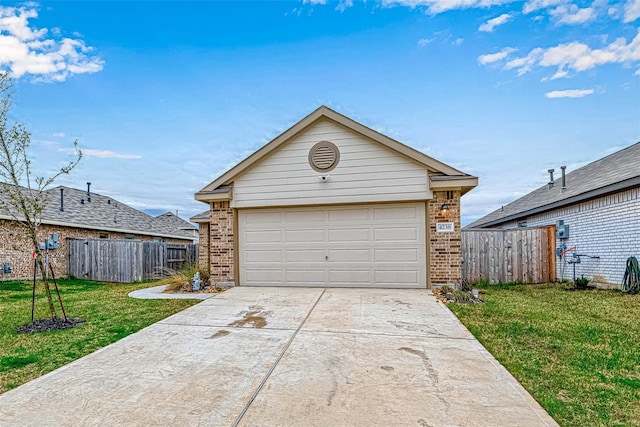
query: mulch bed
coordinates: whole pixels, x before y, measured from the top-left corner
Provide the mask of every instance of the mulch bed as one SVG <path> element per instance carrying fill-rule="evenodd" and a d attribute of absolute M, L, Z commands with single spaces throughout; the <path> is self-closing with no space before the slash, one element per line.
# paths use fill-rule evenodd
<path fill-rule="evenodd" d="M 478 297 L 474 297 L 472 292 L 468 291 L 456 291 L 455 289 L 447 287 L 448 288 L 434 288 L 432 291 L 433 295 L 440 301 L 446 304 L 453 302 L 462 303 L 484 303 L 484 301 Z"/>
<path fill-rule="evenodd" d="M 63 318 L 58 318 L 54 319 L 49 318 L 45 319 L 40 319 L 28 324 L 23 325 L 17 328 L 18 333 L 29 333 L 44 332 L 71 328 L 80 323 L 84 323 L 87 320 L 80 318 L 67 318 L 67 321 Z"/>
<path fill-rule="evenodd" d="M 215 293 L 221 293 L 229 288 L 223 288 L 210 285 L 204 285 L 201 289 L 196 291 L 192 291 L 191 283 L 186 283 L 179 287 L 172 287 L 174 288 L 169 287 L 163 291 L 163 293 L 174 294 L 192 294 Z"/>

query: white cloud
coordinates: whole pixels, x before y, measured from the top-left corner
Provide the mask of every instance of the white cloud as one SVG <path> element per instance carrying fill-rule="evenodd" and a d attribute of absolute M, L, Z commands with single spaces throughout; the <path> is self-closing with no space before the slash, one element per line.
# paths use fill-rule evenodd
<path fill-rule="evenodd" d="M 554 78 L 564 77 L 568 76 L 568 70 L 580 72 L 605 64 L 620 63 L 628 63 L 640 61 L 640 29 L 635 38 L 627 44 L 626 39 L 620 38 L 600 49 L 593 49 L 582 42 L 573 42 L 546 49 L 536 48 L 529 52 L 527 56 L 511 60 L 505 65 L 505 69 L 516 69 L 519 76 L 532 70 L 533 66 L 550 67 L 557 67 Z"/>
<path fill-rule="evenodd" d="M 478 8 L 488 8 L 494 6 L 513 2 L 515 0 L 382 0 L 382 6 L 387 7 L 400 6 L 404 6 L 412 8 L 421 7 L 427 8 L 428 12 L 435 15 L 436 14 L 451 10 Z"/>
<path fill-rule="evenodd" d="M 56 133 L 55 133 L 51 136 L 58 137 L 65 137 L 65 133 L 63 132 L 58 132 Z"/>
<path fill-rule="evenodd" d="M 484 23 L 479 26 L 479 31 L 488 32 L 493 32 L 496 27 L 502 25 L 506 23 L 513 18 L 511 14 L 505 13 L 495 18 L 491 19 Z"/>
<path fill-rule="evenodd" d="M 109 150 L 91 149 L 86 149 L 82 148 L 81 150 L 83 155 L 85 156 L 101 158 L 130 159 L 139 159 L 143 157 L 140 155 L 121 153 Z M 70 150 L 63 149 L 63 151 L 68 151 Z"/>
<path fill-rule="evenodd" d="M 573 4 L 569 5 L 561 5 L 549 11 L 549 13 L 555 20 L 557 25 L 573 25 L 587 23 L 595 20 L 597 15 L 595 9 L 590 7 L 588 8 L 580 8 Z"/>
<path fill-rule="evenodd" d="M 546 9 L 555 6 L 559 5 L 566 2 L 566 0 L 528 0 L 523 7 L 523 13 L 528 14 L 536 11 L 542 9 Z"/>
<path fill-rule="evenodd" d="M 505 58 L 511 53 L 516 51 L 516 49 L 509 47 L 507 47 L 496 53 L 483 55 L 479 56 L 478 61 L 480 64 L 484 65 L 495 62 L 503 60 Z"/>
<path fill-rule="evenodd" d="M 325 5 L 327 4 L 327 0 L 302 0 L 302 4 L 321 5 Z"/>
<path fill-rule="evenodd" d="M 579 98 L 584 97 L 590 95 L 594 93 L 594 89 L 585 89 L 581 90 L 576 89 L 570 90 L 552 91 L 545 94 L 546 97 L 550 99 L 565 98 Z"/>
<path fill-rule="evenodd" d="M 423 47 L 433 42 L 434 40 L 433 38 L 427 39 L 429 38 L 423 38 L 419 40 L 418 41 L 418 45 L 421 47 Z"/>
<path fill-rule="evenodd" d="M 342 13 L 343 12 L 347 9 L 353 6 L 353 0 L 340 0 L 339 4 L 336 6 L 336 10 Z"/>
<path fill-rule="evenodd" d="M 624 22 L 627 23 L 632 22 L 640 18 L 640 0 L 628 0 L 624 7 Z"/>
<path fill-rule="evenodd" d="M 464 39 L 462 38 L 459 38 L 455 39 L 452 43 L 452 45 L 457 46 L 461 45 L 464 41 Z"/>
<path fill-rule="evenodd" d="M 634 76 L 640 76 L 640 69 L 638 69 L 634 74 Z"/>
<path fill-rule="evenodd" d="M 18 78 L 24 75 L 33 75 L 37 81 L 63 81 L 73 74 L 92 73 L 102 70 L 104 63 L 100 58 L 89 55 L 93 49 L 87 46 L 82 40 L 68 38 L 56 39 L 47 37 L 48 29 L 36 29 L 29 26 L 29 20 L 38 16 L 37 10 L 32 5 L 18 8 L 0 6 L 0 68 L 9 71 L 13 77 Z M 54 35 L 58 32 L 51 30 Z"/>

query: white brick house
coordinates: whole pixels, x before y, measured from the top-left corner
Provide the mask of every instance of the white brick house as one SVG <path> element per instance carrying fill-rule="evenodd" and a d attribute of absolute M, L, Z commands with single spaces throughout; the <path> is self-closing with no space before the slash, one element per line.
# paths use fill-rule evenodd
<path fill-rule="evenodd" d="M 511 228 L 527 226 L 556 225 L 561 219 L 568 228 L 568 239 L 557 238 L 558 247 L 565 244 L 568 249 L 575 247 L 559 260 L 557 270 L 558 278 L 572 278 L 574 253 L 593 256 L 599 258 L 581 257 L 581 263 L 575 265 L 577 277 L 583 275 L 598 284 L 618 287 L 622 281 L 628 256 L 640 257 L 640 142 L 566 174 L 565 186 L 561 177 L 465 227 L 468 228 Z"/>

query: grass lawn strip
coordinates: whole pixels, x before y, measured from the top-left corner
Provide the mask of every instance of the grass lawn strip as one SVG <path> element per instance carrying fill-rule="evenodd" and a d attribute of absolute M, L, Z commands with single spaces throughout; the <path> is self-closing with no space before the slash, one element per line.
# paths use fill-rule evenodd
<path fill-rule="evenodd" d="M 511 372 L 558 423 L 564 426 L 640 426 L 640 297 L 627 295 L 617 291 L 595 290 L 573 291 L 560 284 L 542 285 L 514 285 L 492 286 L 481 289 L 485 304 L 449 304 L 450 308 L 487 349 Z"/>
<path fill-rule="evenodd" d="M 68 316 L 86 319 L 86 323 L 81 323 L 70 329 L 30 334 L 18 334 L 16 328 L 31 321 L 31 302 L 32 284 L 20 282 L 0 282 L 0 394 L 60 367 L 188 307 L 199 301 L 177 299 L 169 300 L 140 300 L 127 297 L 128 292 L 150 286 L 150 283 L 124 284 L 104 284 L 82 280 L 60 280 L 59 285 L 64 305 Z M 36 319 L 49 317 L 44 291 L 39 287 L 37 291 L 36 310 Z"/>

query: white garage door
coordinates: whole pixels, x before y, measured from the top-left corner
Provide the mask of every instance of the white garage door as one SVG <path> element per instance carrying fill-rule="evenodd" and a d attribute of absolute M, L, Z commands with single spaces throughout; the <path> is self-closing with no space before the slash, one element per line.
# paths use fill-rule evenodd
<path fill-rule="evenodd" d="M 425 203 L 403 203 L 401 204 L 323 207 L 319 208 L 288 208 L 239 210 L 239 243 L 240 285 L 251 286 L 318 286 L 341 287 L 426 288 Z"/>

